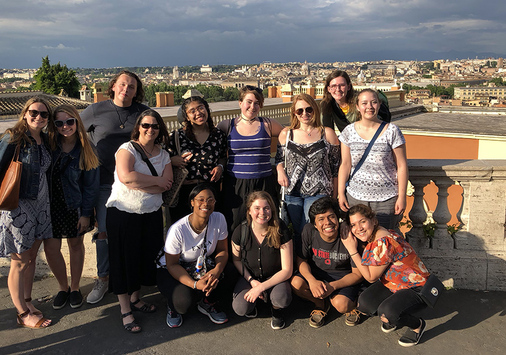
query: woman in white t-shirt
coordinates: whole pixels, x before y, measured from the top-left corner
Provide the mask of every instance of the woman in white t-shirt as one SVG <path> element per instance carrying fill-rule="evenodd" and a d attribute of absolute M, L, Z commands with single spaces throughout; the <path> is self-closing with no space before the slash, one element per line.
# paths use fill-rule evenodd
<path fill-rule="evenodd" d="M 140 300 L 139 292 L 142 285 L 154 285 L 156 281 L 156 266 L 153 261 L 163 244 L 162 192 L 171 188 L 173 177 L 169 154 L 160 146 L 168 142 L 168 131 L 160 115 L 155 110 L 145 110 L 138 118 L 132 132 L 132 141 L 122 144 L 115 155 L 116 165 L 111 194 L 106 204 L 107 210 L 106 226 L 108 237 L 110 269 L 109 290 L 118 296 L 121 310 L 121 317 L 125 328 L 128 332 L 137 333 L 141 331 L 141 327 L 135 322 L 132 311 L 151 313 L 157 308 Z M 149 162 L 143 160 L 143 155 Z"/>
<path fill-rule="evenodd" d="M 361 118 L 353 124 L 348 125 L 342 132 L 339 138 L 341 142 L 341 164 L 338 176 L 338 187 L 339 203 L 342 210 L 347 212 L 350 207 L 361 203 L 369 206 L 375 211 L 380 225 L 387 229 L 396 229 L 406 207 L 406 194 L 408 175 L 405 140 L 399 128 L 391 123 L 385 125 L 359 170 L 349 179 L 374 135 L 382 122 L 378 117 L 378 113 L 381 102 L 376 91 L 369 89 L 363 89 L 357 97 L 357 107 Z"/>
<path fill-rule="evenodd" d="M 168 300 L 168 310 L 166 320 L 167 325 L 171 328 L 180 327 L 183 321 L 182 317 L 198 299 L 198 310 L 209 317 L 214 324 L 222 324 L 228 321 L 227 315 L 219 309 L 218 302 L 225 286 L 222 274 L 227 264 L 228 259 L 227 224 L 224 215 L 213 210 L 216 202 L 214 188 L 207 182 L 196 186 L 189 194 L 189 203 L 192 208 L 192 213 L 180 219 L 171 226 L 168 232 L 163 253 L 157 262 L 159 266 L 157 273 L 157 283 L 160 291 Z"/>

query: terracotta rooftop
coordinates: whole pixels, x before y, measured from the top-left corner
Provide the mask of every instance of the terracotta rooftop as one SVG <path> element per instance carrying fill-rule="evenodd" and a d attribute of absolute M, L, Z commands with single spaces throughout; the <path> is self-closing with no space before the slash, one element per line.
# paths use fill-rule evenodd
<path fill-rule="evenodd" d="M 27 91 L 25 92 L 16 92 L 0 93 L 0 119 L 4 118 L 17 118 L 27 100 L 34 96 L 41 96 L 49 101 L 50 105 L 54 107 L 63 104 L 68 104 L 73 106 L 80 110 L 84 109 L 92 103 L 90 103 L 77 99 L 61 96 L 45 94 L 39 91 Z"/>

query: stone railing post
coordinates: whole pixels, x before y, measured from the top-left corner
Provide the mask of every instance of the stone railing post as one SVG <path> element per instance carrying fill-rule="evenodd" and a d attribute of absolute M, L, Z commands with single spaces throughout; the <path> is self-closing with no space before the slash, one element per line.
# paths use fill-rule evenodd
<path fill-rule="evenodd" d="M 409 213 L 409 217 L 412 223 L 412 229 L 407 234 L 408 239 L 410 244 L 417 250 L 420 248 L 428 248 L 430 243 L 429 238 L 425 236 L 423 229 L 423 224 L 427 218 L 427 214 L 425 210 L 424 201 L 423 197 L 424 193 L 423 188 L 429 183 L 429 179 L 425 178 L 411 178 L 410 181 L 414 187 L 414 191 L 413 195 L 414 199 L 413 205 Z"/>
<path fill-rule="evenodd" d="M 438 178 L 433 180 L 438 188 L 438 202 L 435 210 L 433 214 L 433 218 L 436 223 L 436 227 L 432 243 L 432 248 L 437 249 L 454 249 L 454 239 L 449 235 L 447 224 L 451 219 L 451 215 L 448 208 L 448 188 L 454 184 L 453 180 L 446 178 Z"/>

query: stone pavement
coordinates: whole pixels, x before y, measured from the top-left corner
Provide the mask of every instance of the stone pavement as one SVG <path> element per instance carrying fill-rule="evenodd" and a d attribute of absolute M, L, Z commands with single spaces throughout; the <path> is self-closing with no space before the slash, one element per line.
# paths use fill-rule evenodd
<path fill-rule="evenodd" d="M 287 325 L 285 329 L 275 331 L 270 328 L 270 311 L 266 308 L 260 308 L 259 317 L 252 319 L 241 318 L 234 315 L 229 307 L 225 307 L 230 319 L 225 325 L 216 325 L 195 309 L 185 316 L 182 328 L 170 329 L 165 324 L 165 302 L 154 286 L 143 290 L 146 300 L 158 306 L 158 310 L 153 314 L 134 313 L 144 330 L 139 334 L 130 334 L 123 330 L 119 316 L 119 307 L 115 295 L 109 294 L 97 305 L 84 304 L 81 308 L 73 310 L 67 305 L 64 309 L 56 311 L 52 309 L 50 300 L 57 290 L 57 283 L 53 277 L 35 281 L 33 294 L 34 304 L 43 311 L 45 316 L 53 319 L 53 325 L 47 329 L 37 330 L 16 327 L 16 318 L 7 287 L 7 277 L 0 277 L 0 354 L 199 354 L 344 354 L 348 355 L 381 353 L 396 354 L 503 354 L 506 347 L 506 292 L 481 292 L 465 290 L 448 290 L 434 310 L 426 309 L 422 314 L 427 321 L 427 329 L 419 345 L 411 348 L 403 348 L 396 343 L 403 331 L 385 334 L 380 331 L 380 324 L 377 317 L 368 319 L 356 327 L 345 326 L 343 317 L 331 310 L 326 325 L 319 329 L 309 328 L 308 319 L 311 308 L 309 304 L 295 299 L 286 317 Z M 81 281 L 83 295 L 92 289 L 93 279 L 86 278 Z"/>

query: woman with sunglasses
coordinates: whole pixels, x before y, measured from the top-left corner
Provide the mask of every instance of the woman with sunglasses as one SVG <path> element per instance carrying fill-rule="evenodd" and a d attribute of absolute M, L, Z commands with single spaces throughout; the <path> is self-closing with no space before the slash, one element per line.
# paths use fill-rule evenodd
<path fill-rule="evenodd" d="M 313 202 L 324 196 L 329 196 L 337 198 L 337 178 L 340 156 L 340 145 L 336 133 L 330 128 L 322 126 L 320 119 L 320 110 L 314 99 L 310 95 L 302 93 L 295 97 L 292 103 L 290 126 L 283 129 L 279 136 L 279 140 L 276 158 L 278 177 L 278 182 L 285 190 L 285 200 L 289 217 L 294 228 L 295 234 L 299 239 L 303 228 L 309 221 L 309 209 Z"/>
<path fill-rule="evenodd" d="M 53 309 L 62 309 L 69 301 L 71 308 L 80 308 L 83 302 L 83 298 L 79 286 L 84 264 L 85 251 L 83 241 L 84 234 L 94 228 L 93 213 L 99 190 L 99 162 L 93 146 L 89 140 L 78 112 L 72 105 L 59 105 L 54 111 L 48 125 L 49 142 L 52 150 L 52 165 L 49 173 L 51 197 L 51 217 L 53 229 L 53 238 L 44 240 L 44 248 L 47 261 L 59 285 L 59 291 L 53 301 Z M 66 264 L 61 251 L 62 238 L 67 239 L 70 258 L 70 268 L 71 282 L 69 286 L 67 277 Z"/>
<path fill-rule="evenodd" d="M 185 167 L 189 172 L 180 190 L 178 203 L 176 207 L 170 209 L 171 218 L 174 222 L 191 213 L 191 208 L 188 204 L 188 197 L 193 188 L 200 183 L 207 182 L 211 184 L 216 191 L 220 191 L 219 182 L 222 176 L 226 162 L 226 156 L 227 142 L 225 133 L 215 127 L 207 101 L 198 96 L 193 96 L 184 100 L 181 109 L 183 120 L 183 127 L 170 133 L 169 138 L 168 150 L 171 157 L 171 162 L 174 167 Z M 177 146 L 177 140 L 179 140 L 179 152 Z"/>
<path fill-rule="evenodd" d="M 268 191 L 277 202 L 277 194 L 274 176 L 272 170 L 270 159 L 272 137 L 277 137 L 284 127 L 276 120 L 257 116 L 264 103 L 262 89 L 248 85 L 241 88 L 239 104 L 242 114 L 236 118 L 220 122 L 217 127 L 227 133 L 228 149 L 228 158 L 227 171 L 224 178 L 223 190 L 224 200 L 224 210 L 230 232 L 246 218 L 246 210 L 244 202 L 250 192 L 258 190 Z"/>
<path fill-rule="evenodd" d="M 358 111 L 355 102 L 355 92 L 349 76 L 345 71 L 340 70 L 336 70 L 327 76 L 325 83 L 323 98 L 321 102 L 322 120 L 324 126 L 332 128 L 336 127 L 341 133 L 346 126 L 358 120 Z M 386 104 L 382 100 L 378 115 L 381 120 L 387 122 L 391 122 L 391 114 Z"/>
<path fill-rule="evenodd" d="M 11 257 L 11 265 L 8 277 L 8 286 L 12 301 L 17 311 L 17 325 L 31 328 L 44 328 L 50 325 L 52 321 L 43 317 L 42 312 L 34 307 L 31 296 L 36 263 L 37 253 L 42 241 L 52 237 L 49 194 L 46 172 L 50 168 L 51 160 L 47 137 L 42 131 L 47 124 L 51 111 L 50 105 L 43 97 L 33 97 L 27 101 L 16 124 L 5 132 L 0 141 L 0 175 L 2 179 L 18 147 L 19 149 L 19 161 L 23 162 L 19 198 L 19 206 L 11 211 L 0 211 L 0 257 Z"/>
<path fill-rule="evenodd" d="M 140 300 L 140 285 L 154 285 L 156 281 L 156 266 L 154 261 L 163 244 L 162 193 L 172 186 L 172 168 L 168 152 L 161 147 L 168 143 L 168 131 L 159 113 L 150 109 L 141 113 L 134 126 L 130 142 L 122 144 L 116 153 L 116 165 L 111 195 L 106 203 L 107 211 L 106 226 L 108 234 L 110 267 L 109 290 L 118 296 L 124 329 L 132 333 L 139 333 L 142 329 L 135 321 L 132 311 L 155 313 L 156 307 Z"/>

